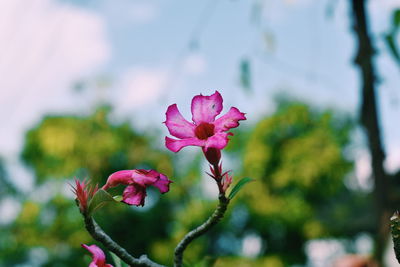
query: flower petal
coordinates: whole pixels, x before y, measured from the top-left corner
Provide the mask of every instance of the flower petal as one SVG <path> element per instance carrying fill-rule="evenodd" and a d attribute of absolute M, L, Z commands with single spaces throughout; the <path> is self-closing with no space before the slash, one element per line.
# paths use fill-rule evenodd
<path fill-rule="evenodd" d="M 159 179 L 159 175 L 160 175 L 157 171 L 153 170 L 135 169 L 137 170 L 133 170 L 132 173 L 133 182 L 142 186 L 145 187 L 154 183 Z"/>
<path fill-rule="evenodd" d="M 89 251 L 92 255 L 92 261 L 89 266 L 90 267 L 101 267 L 110 266 L 105 264 L 105 255 L 103 251 L 98 247 L 95 245 L 88 246 L 85 244 L 81 244 L 81 246 Z"/>
<path fill-rule="evenodd" d="M 215 93 L 209 96 L 198 95 L 193 98 L 191 104 L 192 120 L 198 125 L 203 122 L 209 123 L 214 122 L 216 116 L 222 111 L 223 105 L 223 101 L 222 97 L 217 90 Z"/>
<path fill-rule="evenodd" d="M 188 138 L 180 140 L 173 139 L 168 137 L 165 137 L 165 144 L 167 148 L 173 152 L 177 152 L 181 150 L 183 147 L 190 146 L 199 146 L 201 147 L 205 145 L 206 141 L 207 140 L 201 140 L 197 138 Z"/>
<path fill-rule="evenodd" d="M 169 191 L 169 184 L 173 182 L 167 178 L 167 176 L 161 173 L 160 172 L 159 179 L 152 185 L 159 189 L 160 193 L 165 193 Z"/>
<path fill-rule="evenodd" d="M 140 186 L 140 185 L 133 184 L 126 187 L 123 193 L 123 198 L 122 202 L 123 202 L 129 205 L 134 205 L 139 206 L 139 205 L 143 206 L 146 195 L 146 192 L 145 187 Z"/>
<path fill-rule="evenodd" d="M 114 187 L 120 184 L 127 185 L 132 183 L 133 181 L 132 177 L 133 173 L 133 170 L 122 170 L 114 173 L 109 176 L 106 183 L 106 184 L 101 188 L 105 190 L 109 188 Z"/>
<path fill-rule="evenodd" d="M 179 111 L 176 104 L 173 104 L 168 107 L 166 114 L 166 119 L 165 123 L 168 129 L 170 134 L 178 138 L 187 138 L 194 137 L 194 131 L 195 125 L 189 122 L 185 119 L 184 118 Z"/>
<path fill-rule="evenodd" d="M 239 126 L 239 121 L 242 120 L 246 120 L 245 113 L 240 112 L 237 108 L 233 107 L 231 107 L 229 111 L 224 115 L 217 119 L 214 123 L 216 132 L 221 131 L 227 131 L 232 128 L 235 128 Z"/>
<path fill-rule="evenodd" d="M 209 148 L 223 149 L 227 145 L 229 140 L 228 137 L 229 135 L 233 135 L 232 133 L 220 132 L 213 135 L 213 136 L 208 138 L 206 141 L 205 148 L 207 150 Z"/>

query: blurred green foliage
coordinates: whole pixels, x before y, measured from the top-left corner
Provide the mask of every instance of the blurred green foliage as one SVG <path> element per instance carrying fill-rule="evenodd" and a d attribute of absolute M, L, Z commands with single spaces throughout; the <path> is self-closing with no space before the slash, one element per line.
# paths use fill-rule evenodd
<path fill-rule="evenodd" d="M 126 123 L 115 125 L 109 119 L 110 108 L 101 106 L 94 114 L 85 117 L 69 116 L 48 116 L 27 133 L 22 157 L 25 163 L 32 168 L 36 178 L 36 187 L 30 197 L 24 199 L 20 213 L 15 222 L 7 227 L 2 228 L 1 232 L 11 232 L 11 241 L 8 245 L 7 250 L 0 250 L 0 264 L 7 266 L 28 261 L 32 256 L 32 248 L 45 248 L 48 254 L 43 256 L 47 262 L 42 266 L 85 266 L 87 262 L 84 256 L 85 252 L 80 247 L 80 243 L 94 243 L 84 229 L 82 220 L 74 201 L 65 191 L 70 190 L 68 183 L 73 183 L 73 177 L 84 178 L 89 177 L 93 183 L 104 183 L 108 175 L 117 170 L 137 168 L 154 168 L 173 178 L 171 159 L 168 154 L 157 149 L 153 144 L 153 140 L 147 136 L 138 134 Z M 130 250 L 140 254 L 149 250 L 150 240 L 162 238 L 167 235 L 166 229 L 157 225 L 165 225 L 169 222 L 172 205 L 167 201 L 157 202 L 159 195 L 149 191 L 153 204 L 152 211 L 141 212 L 137 209 L 122 205 L 103 210 L 99 215 L 99 221 L 111 235 Z"/>
<path fill-rule="evenodd" d="M 244 238 L 247 233 L 259 235 L 263 241 L 262 258 L 280 262 L 269 266 L 286 266 L 305 262 L 306 256 L 303 247 L 307 240 L 326 237 L 337 237 L 348 238 L 355 235 L 360 231 L 370 231 L 374 228 L 371 220 L 365 217 L 368 198 L 366 194 L 349 190 L 343 182 L 353 169 L 353 162 L 345 153 L 350 143 L 350 135 L 353 125 L 350 119 L 332 110 L 320 111 L 302 103 L 280 97 L 275 114 L 260 120 L 251 131 L 238 133 L 242 137 L 232 140 L 230 152 L 242 159 L 243 174 L 253 178 L 257 181 L 249 184 L 240 194 L 241 198 L 235 201 L 244 206 L 246 220 L 240 222 L 241 230 L 236 230 L 238 238 Z M 349 220 L 358 226 L 353 227 Z M 238 264 L 243 260 L 237 259 Z"/>
<path fill-rule="evenodd" d="M 5 164 L 2 158 L 0 158 L 0 198 L 7 195 L 7 194 L 11 194 L 15 195 L 17 192 L 16 188 L 15 187 L 9 179 L 6 172 L 5 168 Z"/>
<path fill-rule="evenodd" d="M 84 250 L 79 247 L 81 243 L 96 244 L 85 231 L 82 219 L 71 195 L 65 192 L 75 176 L 81 179 L 88 177 L 94 182 L 102 185 L 109 174 L 117 170 L 137 168 L 153 168 L 168 175 L 174 182 L 169 193 L 160 196 L 158 191 L 150 189 L 145 208 L 130 207 L 119 203 L 107 205 L 96 214 L 96 219 L 109 235 L 135 255 L 148 254 L 150 258 L 171 266 L 174 247 L 187 232 L 204 221 L 215 207 L 217 198 L 211 200 L 205 197 L 202 181 L 205 165 L 201 153 L 191 154 L 189 148 L 175 155 L 156 146 L 157 142 L 146 133 L 140 134 L 127 123 L 114 124 L 110 119 L 110 109 L 102 106 L 89 116 L 48 116 L 27 133 L 22 158 L 35 174 L 36 180 L 34 191 L 22 200 L 21 210 L 14 223 L 0 227 L 0 266 L 10 266 L 42 257 L 42 266 L 87 266 L 89 258 Z M 246 122 L 236 131 L 224 156 L 236 161 L 234 172 L 235 181 L 244 176 L 255 178 L 255 182 L 250 183 L 235 197 L 224 220 L 208 234 L 192 243 L 185 253 L 185 265 L 190 266 L 255 266 L 284 266 L 306 262 L 303 246 L 307 240 L 330 236 L 346 236 L 369 230 L 368 226 L 353 220 L 357 228 L 350 228 L 345 222 L 359 215 L 354 210 L 362 211 L 366 200 L 366 195 L 349 190 L 342 182 L 352 169 L 352 162 L 345 154 L 352 128 L 351 121 L 332 110 L 318 111 L 305 104 L 281 99 L 275 113 L 262 119 L 252 127 Z M 243 240 L 249 236 L 260 237 L 262 249 L 249 258 L 245 258 L 242 246 Z M 120 193 L 120 187 L 113 193 Z"/>
<path fill-rule="evenodd" d="M 337 195 L 340 190 L 344 190 L 343 178 L 348 174 L 352 167 L 350 160 L 344 157 L 343 148 L 348 145 L 350 125 L 349 121 L 339 118 L 335 118 L 332 111 L 316 112 L 305 104 L 282 101 L 274 115 L 259 122 L 249 136 L 243 156 L 243 172 L 247 175 L 254 178 L 259 182 L 249 185 L 242 198 L 250 212 L 247 228 L 257 232 L 268 245 L 267 254 L 276 254 L 286 263 L 304 262 L 304 252 L 300 249 L 306 240 L 323 237 L 329 235 L 329 223 L 325 223 L 318 218 L 318 210 L 324 207 L 329 200 Z"/>
<path fill-rule="evenodd" d="M 25 162 L 34 170 L 38 184 L 50 179 L 78 176 L 82 177 L 89 176 L 97 182 L 104 182 L 107 173 L 134 166 L 150 167 L 162 170 L 171 175 L 172 168 L 170 160 L 167 154 L 154 150 L 149 147 L 152 140 L 133 131 L 128 123 L 113 126 L 107 118 L 110 107 L 101 107 L 92 116 L 84 117 L 61 116 L 57 117 L 46 117 L 39 125 L 28 132 L 26 138 L 26 142 L 22 156 Z"/>

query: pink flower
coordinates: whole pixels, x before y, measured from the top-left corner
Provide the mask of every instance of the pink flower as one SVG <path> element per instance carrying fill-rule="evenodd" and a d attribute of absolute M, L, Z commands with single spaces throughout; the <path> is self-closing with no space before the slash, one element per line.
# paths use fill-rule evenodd
<path fill-rule="evenodd" d="M 112 265 L 108 264 L 106 264 L 105 259 L 105 255 L 103 251 L 98 247 L 95 245 L 88 246 L 84 244 L 81 244 L 81 246 L 89 251 L 92 255 L 92 261 L 89 266 L 90 267 L 113 267 Z"/>
<path fill-rule="evenodd" d="M 71 185 L 72 186 L 72 190 L 75 195 L 78 202 L 81 213 L 85 213 L 87 211 L 89 198 L 90 199 L 91 199 L 98 189 L 97 184 L 95 187 L 91 187 L 84 179 L 82 182 L 77 179 L 75 179 L 75 187 Z"/>
<path fill-rule="evenodd" d="M 136 170 L 122 170 L 114 173 L 109 176 L 107 181 L 108 182 L 101 188 L 105 190 L 109 188 L 114 187 L 121 184 L 123 185 L 127 185 L 123 193 L 123 198 L 122 202 L 130 205 L 143 206 L 146 195 L 146 187 L 150 186 L 154 186 L 158 188 L 161 193 L 165 193 L 169 191 L 169 184 L 173 182 L 167 178 L 167 176 L 154 170 L 134 169 Z"/>
<path fill-rule="evenodd" d="M 165 139 L 166 147 L 173 152 L 177 152 L 186 146 L 198 146 L 203 147 L 206 151 L 209 148 L 224 149 L 229 140 L 228 136 L 233 134 L 226 131 L 239 126 L 239 120 L 246 120 L 245 114 L 241 112 L 235 107 L 231 107 L 227 113 L 217 119 L 215 119 L 221 112 L 223 108 L 223 98 L 217 90 L 215 93 L 209 96 L 197 95 L 192 99 L 191 108 L 193 123 L 187 121 L 181 114 L 178 109 L 176 104 L 170 105 L 167 110 L 165 123 L 168 129 L 170 134 L 180 139 L 181 140 L 174 139 L 167 137 Z"/>

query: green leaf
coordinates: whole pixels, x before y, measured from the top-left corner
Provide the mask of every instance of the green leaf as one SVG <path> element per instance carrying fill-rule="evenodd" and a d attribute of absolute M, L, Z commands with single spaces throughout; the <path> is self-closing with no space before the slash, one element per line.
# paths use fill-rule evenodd
<path fill-rule="evenodd" d="M 233 188 L 230 193 L 228 197 L 229 199 L 233 199 L 233 198 L 239 191 L 240 190 L 248 183 L 252 181 L 254 181 L 254 179 L 246 177 L 244 178 L 242 178 Z"/>
<path fill-rule="evenodd" d="M 121 262 L 121 260 L 118 256 L 111 252 L 109 252 L 113 260 L 115 267 L 122 267 Z"/>
<path fill-rule="evenodd" d="M 393 13 L 392 18 L 393 21 L 392 22 L 394 27 L 396 27 L 400 26 L 400 9 L 396 9 Z"/>
<path fill-rule="evenodd" d="M 396 62 L 396 63 L 400 65 L 400 53 L 399 53 L 397 45 L 396 45 L 394 33 L 390 33 L 385 36 L 385 41 L 391 55 Z"/>
<path fill-rule="evenodd" d="M 102 189 L 99 189 L 94 195 L 90 202 L 89 201 L 88 213 L 89 215 L 93 214 L 96 210 L 100 208 L 106 204 L 110 202 L 117 202 L 109 193 Z"/>
<path fill-rule="evenodd" d="M 122 201 L 123 199 L 124 198 L 120 195 L 117 195 L 113 196 L 114 200 L 118 202 Z"/>
<path fill-rule="evenodd" d="M 129 265 L 122 261 L 118 256 L 111 252 L 109 252 L 114 262 L 114 267 L 129 267 Z"/>
<path fill-rule="evenodd" d="M 393 59 L 400 67 L 400 54 L 398 45 L 396 41 L 400 28 L 400 9 L 397 9 L 393 11 L 392 16 L 392 23 L 390 31 L 384 35 L 384 41 L 389 51 L 390 57 L 391 55 Z"/>

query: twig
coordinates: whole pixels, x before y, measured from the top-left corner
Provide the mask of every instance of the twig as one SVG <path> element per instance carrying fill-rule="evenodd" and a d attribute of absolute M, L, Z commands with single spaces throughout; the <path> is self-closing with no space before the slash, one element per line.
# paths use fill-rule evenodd
<path fill-rule="evenodd" d="M 126 263 L 132 266 L 160 267 L 166 267 L 156 263 L 148 259 L 146 255 L 142 255 L 139 259 L 132 256 L 123 248 L 119 245 L 106 234 L 95 221 L 92 217 L 88 216 L 84 216 L 85 226 L 87 230 L 91 235 L 94 239 L 102 243 L 107 249 L 115 254 Z"/>
<path fill-rule="evenodd" d="M 207 220 L 207 221 L 202 224 L 187 234 L 185 236 L 179 243 L 175 249 L 175 253 L 174 264 L 175 267 L 182 267 L 183 255 L 184 251 L 191 242 L 205 233 L 209 230 L 220 221 L 223 217 L 227 209 L 229 203 L 229 199 L 223 194 L 219 194 L 219 203 L 216 209 L 213 213 Z"/>

